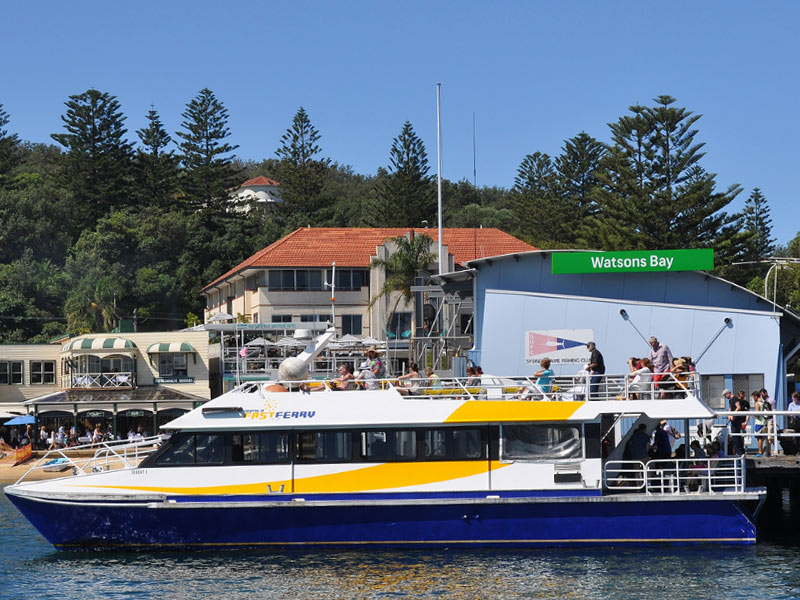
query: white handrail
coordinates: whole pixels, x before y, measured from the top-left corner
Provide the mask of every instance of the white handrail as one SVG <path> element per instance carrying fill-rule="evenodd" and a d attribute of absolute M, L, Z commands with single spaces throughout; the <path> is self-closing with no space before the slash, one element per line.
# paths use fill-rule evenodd
<path fill-rule="evenodd" d="M 611 490 L 642 491 L 649 495 L 673 494 L 701 492 L 712 494 L 727 492 L 743 492 L 745 488 L 745 461 L 743 456 L 722 458 L 654 459 L 646 462 L 633 460 L 623 460 L 607 461 L 603 467 L 603 481 L 606 488 Z"/>

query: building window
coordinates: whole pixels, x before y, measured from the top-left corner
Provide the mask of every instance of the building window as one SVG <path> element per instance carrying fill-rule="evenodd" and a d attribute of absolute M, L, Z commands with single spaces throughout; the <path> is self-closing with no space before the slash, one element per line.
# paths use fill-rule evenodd
<path fill-rule="evenodd" d="M 300 316 L 301 322 L 327 322 L 329 319 L 329 315 L 315 314 L 304 314 Z"/>
<path fill-rule="evenodd" d="M 390 339 L 399 338 L 405 339 L 411 337 L 411 331 L 412 313 L 408 312 L 397 312 L 393 314 L 387 334 Z"/>
<path fill-rule="evenodd" d="M 286 315 L 272 315 L 271 320 L 272 323 L 292 323 L 292 317 L 291 313 Z"/>
<path fill-rule="evenodd" d="M 350 334 L 355 335 L 362 335 L 362 315 L 342 315 L 342 335 Z"/>
<path fill-rule="evenodd" d="M 336 291 L 357 291 L 369 283 L 368 276 L 368 271 L 363 269 L 336 269 Z M 331 270 L 327 270 L 326 281 L 331 281 Z"/>
<path fill-rule="evenodd" d="M 30 384 L 55 384 L 55 373 L 56 365 L 55 361 L 30 361 Z"/>
<path fill-rule="evenodd" d="M 259 314 L 257 313 L 253 313 L 252 316 L 251 322 L 254 323 L 259 323 Z"/>
<path fill-rule="evenodd" d="M 0 361 L 0 385 L 23 385 L 23 361 Z"/>
<path fill-rule="evenodd" d="M 188 373 L 188 366 L 187 355 L 184 353 L 161 353 L 159 356 L 159 377 L 187 377 Z"/>
<path fill-rule="evenodd" d="M 321 270 L 315 269 L 288 269 L 284 270 L 270 270 L 268 274 L 268 288 L 272 291 L 318 291 L 323 289 L 322 274 Z"/>

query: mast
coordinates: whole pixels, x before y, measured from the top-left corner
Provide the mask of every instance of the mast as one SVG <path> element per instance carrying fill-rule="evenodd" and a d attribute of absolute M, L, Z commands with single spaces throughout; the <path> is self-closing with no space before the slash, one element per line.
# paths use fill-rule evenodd
<path fill-rule="evenodd" d="M 444 272 L 443 268 L 442 245 L 442 166 L 441 143 L 441 83 L 437 83 L 437 159 L 438 167 L 437 171 L 438 225 L 438 262 L 440 275 Z"/>

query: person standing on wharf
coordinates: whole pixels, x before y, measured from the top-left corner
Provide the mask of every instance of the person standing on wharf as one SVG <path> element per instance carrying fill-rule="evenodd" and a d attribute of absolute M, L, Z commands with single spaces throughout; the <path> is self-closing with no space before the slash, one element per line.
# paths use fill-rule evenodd
<path fill-rule="evenodd" d="M 591 373 L 589 400 L 591 400 L 592 396 L 596 395 L 599 382 L 605 372 L 605 368 L 603 356 L 597 348 L 594 341 L 589 341 L 586 346 L 590 353 L 590 359 L 586 369 Z"/>

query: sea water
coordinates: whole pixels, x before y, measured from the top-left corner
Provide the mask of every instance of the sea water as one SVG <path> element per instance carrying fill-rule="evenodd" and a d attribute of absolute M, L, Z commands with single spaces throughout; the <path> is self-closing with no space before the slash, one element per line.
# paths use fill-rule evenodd
<path fill-rule="evenodd" d="M 6 499 L 0 494 L 0 599 L 9 600 L 38 598 L 93 599 L 161 598 L 165 599 L 298 598 L 574 598 L 711 598 L 718 600 L 736 598 L 800 598 L 800 529 L 787 518 L 775 520 L 755 546 L 731 547 L 726 546 L 509 550 L 374 550 L 247 550 L 171 552 L 66 552 L 54 550 Z"/>

